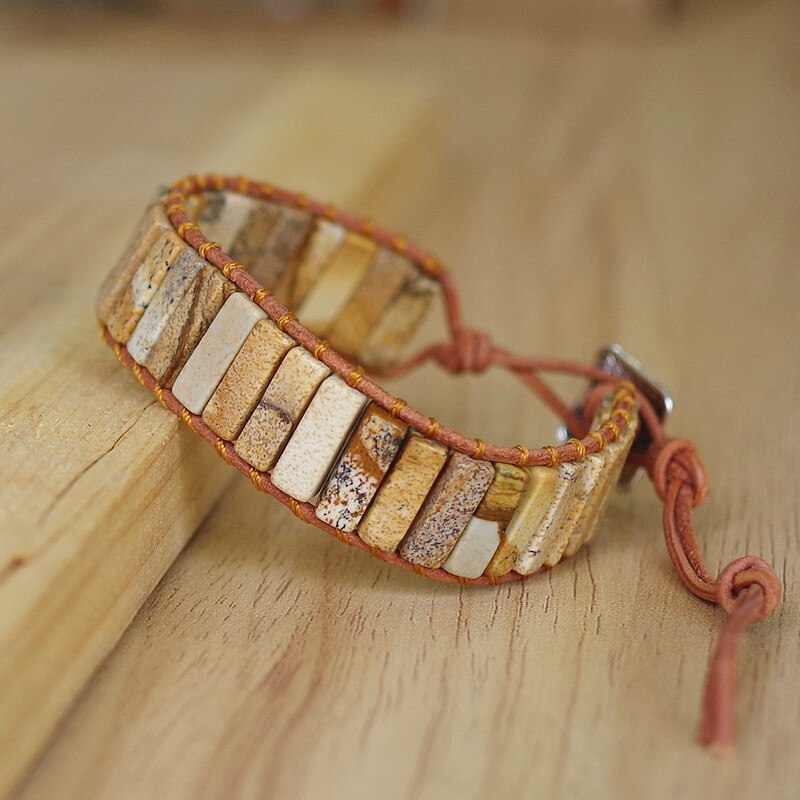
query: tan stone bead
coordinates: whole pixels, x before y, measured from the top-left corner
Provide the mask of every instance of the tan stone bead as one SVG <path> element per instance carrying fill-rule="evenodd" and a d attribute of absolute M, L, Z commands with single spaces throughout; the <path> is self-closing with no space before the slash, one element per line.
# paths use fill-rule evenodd
<path fill-rule="evenodd" d="M 614 491 L 636 435 L 638 423 L 638 414 L 634 413 L 629 426 L 621 433 L 620 437 L 604 449 L 605 457 L 604 471 L 598 480 L 598 486 L 591 503 L 587 504 L 581 517 L 576 525 L 575 535 L 571 539 L 568 549 L 572 555 L 580 546 L 591 541 L 598 531 L 608 502 Z"/>
<path fill-rule="evenodd" d="M 384 310 L 380 318 L 358 349 L 356 359 L 367 367 L 385 369 L 390 367 L 398 360 L 411 337 L 427 311 L 433 298 L 438 290 L 438 282 L 416 270 L 413 276 L 404 282 L 403 288 Z"/>
<path fill-rule="evenodd" d="M 300 320 L 307 328 L 320 337 L 325 337 L 341 315 L 348 302 L 365 276 L 376 249 L 374 242 L 348 230 L 343 244 L 334 255 L 306 296 L 296 312 Z"/>
<path fill-rule="evenodd" d="M 383 314 L 405 284 L 416 276 L 417 270 L 409 260 L 385 248 L 379 248 L 376 253 L 363 280 L 333 325 L 327 336 L 332 346 L 340 352 L 355 355 L 366 341 L 369 334 L 379 322 Z"/>
<path fill-rule="evenodd" d="M 364 412 L 342 455 L 327 482 L 316 508 L 316 516 L 339 530 L 350 532 L 356 528 L 401 447 L 408 426 L 375 403 L 371 403 Z"/>
<path fill-rule="evenodd" d="M 203 193 L 203 201 L 197 214 L 197 224 L 208 240 L 218 242 L 224 251 L 228 251 L 242 228 L 247 222 L 254 210 L 259 207 L 261 201 L 243 194 L 226 191 L 210 191 Z"/>
<path fill-rule="evenodd" d="M 161 335 L 153 346 L 143 364 L 163 386 L 172 387 L 178 375 L 228 298 L 236 291 L 236 286 L 224 277 L 220 271 L 208 264 L 204 264 L 184 296 L 169 318 Z"/>
<path fill-rule="evenodd" d="M 542 542 L 541 549 L 544 556 L 544 564 L 551 567 L 556 565 L 561 559 L 571 536 L 586 504 L 594 494 L 604 463 L 604 458 L 596 453 L 585 457 L 576 463 L 580 469 L 571 500 L 560 519 L 559 524 L 553 527 L 545 541 Z"/>
<path fill-rule="evenodd" d="M 237 232 L 230 246 L 227 251 L 231 258 L 243 264 L 246 268 L 257 280 L 262 281 L 258 268 L 260 258 L 263 252 L 268 246 L 269 234 L 276 224 L 281 212 L 281 208 L 279 204 L 268 202 L 258 202 L 252 209 Z"/>
<path fill-rule="evenodd" d="M 172 388 L 173 395 L 193 414 L 200 414 L 255 325 L 260 320 L 266 318 L 266 314 L 242 292 L 235 292 L 227 300 L 199 342 L 176 378 Z"/>
<path fill-rule="evenodd" d="M 447 460 L 448 448 L 413 431 L 408 437 L 396 461 L 379 488 L 377 494 L 358 527 L 359 536 L 368 544 L 386 552 L 393 552 L 405 535 Z"/>
<path fill-rule="evenodd" d="M 454 452 L 419 512 L 400 548 L 400 554 L 410 562 L 426 567 L 437 568 L 443 564 L 459 537 L 466 527 L 491 482 L 494 472 L 490 463 L 483 461 L 477 461 L 459 452 Z"/>
<path fill-rule="evenodd" d="M 172 227 L 166 215 L 163 203 L 159 197 L 148 206 L 147 210 L 138 223 L 135 230 L 115 268 L 106 277 L 99 291 L 96 309 L 98 318 L 106 324 L 113 310 L 129 287 L 134 274 L 157 239 Z"/>
<path fill-rule="evenodd" d="M 262 319 L 253 328 L 211 397 L 203 412 L 203 421 L 223 439 L 232 440 L 237 437 L 264 393 L 265 389 L 284 356 L 295 344 L 292 338 L 280 330 L 272 320 Z"/>
<path fill-rule="evenodd" d="M 234 448 L 240 457 L 260 471 L 266 471 L 272 468 L 294 428 L 320 384 L 330 373 L 330 369 L 299 345 L 288 352 L 269 383 L 265 392 L 236 441 Z"/>
<path fill-rule="evenodd" d="M 568 512 L 576 492 L 582 467 L 575 463 L 563 463 L 556 468 L 557 477 L 553 499 L 539 523 L 534 528 L 535 516 L 515 516 L 509 524 L 508 532 L 518 524 L 524 528 L 527 535 L 527 543 L 515 562 L 514 569 L 522 574 L 531 574 L 544 566 L 545 560 L 550 554 L 550 546 L 553 534 L 560 529 L 563 518 Z"/>
<path fill-rule="evenodd" d="M 342 225 L 330 221 L 326 219 L 318 218 L 315 222 L 312 232 L 298 261 L 290 294 L 290 307 L 296 309 L 302 302 L 314 284 L 343 244 L 347 231 Z"/>
<path fill-rule="evenodd" d="M 271 473 L 273 485 L 301 502 L 311 502 L 319 492 L 329 471 L 367 401 L 365 394 L 348 385 L 339 375 L 331 375 L 321 384 L 296 427 Z"/>
<path fill-rule="evenodd" d="M 500 544 L 485 571 L 487 575 L 498 577 L 506 574 L 513 569 L 517 558 L 522 554 L 553 503 L 556 488 L 557 474 L 555 469 L 539 466 L 527 468 L 528 478 L 527 488 L 521 498 L 513 515 L 502 532 Z"/>
<path fill-rule="evenodd" d="M 160 233 L 131 278 L 124 291 L 110 312 L 106 321 L 107 326 L 113 338 L 121 344 L 126 344 L 146 309 L 152 300 L 171 266 L 181 251 L 191 250 L 171 227 Z"/>
<path fill-rule="evenodd" d="M 253 275 L 262 285 L 271 290 L 282 303 L 288 303 L 288 296 L 303 249 L 312 229 L 313 218 L 308 212 L 286 206 L 280 206 L 279 216 L 270 230 L 265 244 L 256 258 L 251 261 Z"/>
<path fill-rule="evenodd" d="M 476 517 L 498 523 L 503 530 L 513 516 L 523 494 L 527 488 L 530 477 L 529 471 L 519 466 L 498 462 L 494 466 L 494 477 L 475 513 Z"/>
<path fill-rule="evenodd" d="M 127 344 L 127 348 L 132 357 L 140 364 L 144 364 L 154 345 L 158 340 L 171 316 L 204 264 L 194 251 L 185 248 L 179 252 L 175 260 L 130 337 Z"/>

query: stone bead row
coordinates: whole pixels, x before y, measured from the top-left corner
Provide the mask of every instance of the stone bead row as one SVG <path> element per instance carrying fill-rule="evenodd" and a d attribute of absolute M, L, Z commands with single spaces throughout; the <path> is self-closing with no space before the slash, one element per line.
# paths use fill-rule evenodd
<path fill-rule="evenodd" d="M 174 383 L 171 393 L 189 417 L 199 418 L 216 435 L 232 422 L 225 395 L 241 398 L 254 364 L 272 374 L 262 398 L 233 443 L 233 452 L 260 474 L 271 473 L 271 483 L 296 503 L 312 504 L 316 518 L 339 531 L 358 534 L 366 544 L 388 554 L 397 551 L 409 563 L 434 570 L 440 568 L 457 577 L 497 579 L 513 571 L 525 575 L 556 564 L 565 555 L 572 555 L 595 534 L 607 499 L 617 479 L 634 434 L 633 424 L 602 452 L 575 463 L 527 468 L 478 461 L 448 449 L 412 430 L 324 368 L 302 347 L 293 347 L 290 339 L 241 293 L 234 293 L 225 303 Z M 595 424 L 602 424 L 613 404 L 610 396 L 598 411 Z M 220 454 L 227 458 L 229 443 L 219 437 L 216 442 Z M 305 409 L 296 416 L 292 407 Z"/>
<path fill-rule="evenodd" d="M 124 343 L 136 363 L 159 377 L 161 392 L 165 379 L 187 413 L 200 417 L 222 442 L 233 441 L 236 454 L 260 473 L 271 471 L 271 482 L 292 500 L 305 504 L 318 498 L 315 516 L 338 531 L 357 532 L 368 545 L 388 554 L 398 549 L 403 559 L 426 569 L 444 569 L 460 578 L 473 579 L 486 572 L 496 579 L 513 569 L 525 574 L 556 563 L 562 554 L 574 552 L 588 536 L 598 513 L 580 527 L 581 512 L 599 492 L 601 473 L 611 474 L 623 457 L 611 459 L 584 453 L 584 462 L 526 469 L 476 460 L 412 431 L 401 419 L 372 402 L 365 410 L 367 398 L 319 360 L 320 352 L 297 347 L 282 325 L 268 320 L 265 312 L 184 246 L 168 228 L 155 203 L 149 228 L 126 257 L 135 263 L 144 248 L 142 261 L 112 309 L 103 306 L 110 293 L 101 293 L 100 315 L 116 343 Z M 622 415 L 630 423 L 635 406 L 632 395 L 621 392 L 598 425 L 617 428 L 605 454 L 627 451 L 634 428 L 628 424 L 623 437 L 608 414 Z M 316 235 L 331 238 L 334 232 L 324 229 Z"/>
<path fill-rule="evenodd" d="M 616 438 L 629 421 L 624 408 L 615 408 L 606 425 L 579 441 L 574 439 L 562 445 L 530 450 L 522 445 L 506 447 L 486 443 L 479 439 L 470 439 L 412 408 L 401 399 L 393 396 L 366 375 L 359 376 L 360 368 L 306 328 L 271 292 L 260 285 L 242 264 L 232 259 L 217 242 L 209 241 L 190 219 L 187 205 L 200 192 L 222 189 L 260 199 L 269 200 L 331 220 L 351 231 L 372 239 L 382 246 L 405 257 L 441 285 L 453 289 L 449 276 L 435 257 L 419 246 L 367 220 L 318 202 L 303 195 L 243 178 L 227 178 L 215 175 L 191 176 L 174 184 L 165 200 L 170 221 L 186 242 L 217 267 L 276 321 L 297 341 L 314 353 L 331 369 L 349 380 L 355 378 L 364 393 L 384 408 L 390 410 L 411 426 L 451 448 L 480 459 L 517 464 L 554 466 L 562 462 L 578 460 L 601 449 Z"/>

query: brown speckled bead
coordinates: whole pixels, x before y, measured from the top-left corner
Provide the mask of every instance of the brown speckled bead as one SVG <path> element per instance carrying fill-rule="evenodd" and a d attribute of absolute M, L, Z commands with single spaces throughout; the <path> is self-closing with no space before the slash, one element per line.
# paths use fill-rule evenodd
<path fill-rule="evenodd" d="M 437 568 L 442 565 L 477 508 L 493 478 L 494 470 L 489 462 L 477 461 L 459 452 L 454 452 L 416 518 L 407 536 L 400 547 L 400 554 L 409 561 L 426 567 Z"/>
<path fill-rule="evenodd" d="M 375 494 L 381 481 L 398 453 L 408 426 L 374 403 L 371 403 L 364 412 L 339 461 L 328 480 L 316 509 L 316 516 L 337 529 L 349 532 L 355 529 Z"/>

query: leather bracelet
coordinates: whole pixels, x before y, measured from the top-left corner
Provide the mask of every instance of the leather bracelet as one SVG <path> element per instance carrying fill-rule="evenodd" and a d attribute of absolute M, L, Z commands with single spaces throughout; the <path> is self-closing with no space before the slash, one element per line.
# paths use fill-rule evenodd
<path fill-rule="evenodd" d="M 594 537 L 606 502 L 623 469 L 645 467 L 665 503 L 664 527 L 669 554 L 685 585 L 698 596 L 719 603 L 729 615 L 709 672 L 702 739 L 728 746 L 734 739 L 733 653 L 736 637 L 749 623 L 768 616 L 780 600 L 780 585 L 768 564 L 752 556 L 732 562 L 714 581 L 702 562 L 691 522 L 691 508 L 705 498 L 706 477 L 691 443 L 667 438 L 662 425 L 666 400 L 639 366 L 617 354 L 615 369 L 557 360 L 518 357 L 462 324 L 454 284 L 438 260 L 422 248 L 378 226 L 301 195 L 245 179 L 192 175 L 162 191 L 149 207 L 122 258 L 101 289 L 97 310 L 103 339 L 142 384 L 260 489 L 282 501 L 300 518 L 377 557 L 427 577 L 465 584 L 497 584 L 552 567 Z M 498 446 L 462 435 L 389 393 L 373 378 L 397 375 L 433 359 L 452 372 L 481 371 L 494 364 L 510 369 L 545 401 L 574 435 L 565 443 L 537 448 Z M 398 363 L 399 355 L 437 292 L 443 297 L 451 338 Z M 550 370 L 587 377 L 591 385 L 578 408 L 569 408 L 539 375 Z"/>

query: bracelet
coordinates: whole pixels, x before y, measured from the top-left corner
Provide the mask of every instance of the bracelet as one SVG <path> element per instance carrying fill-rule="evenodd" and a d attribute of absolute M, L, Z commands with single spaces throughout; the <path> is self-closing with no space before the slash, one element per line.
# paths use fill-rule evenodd
<path fill-rule="evenodd" d="M 456 289 L 441 263 L 424 249 L 370 222 L 297 194 L 248 179 L 192 175 L 161 191 L 147 209 L 121 259 L 101 287 L 97 308 L 102 338 L 147 389 L 263 491 L 289 506 L 296 516 L 377 557 L 427 577 L 464 584 L 498 584 L 553 567 L 594 538 L 613 488 L 637 469 L 647 470 L 665 504 L 664 527 L 669 555 L 685 585 L 698 596 L 719 603 L 729 615 L 709 671 L 701 736 L 705 741 L 730 745 L 734 739 L 733 643 L 747 625 L 772 613 L 782 588 L 769 565 L 753 556 L 735 560 L 714 579 L 701 561 L 690 512 L 707 494 L 706 476 L 691 443 L 666 437 L 662 423 L 672 403 L 666 392 L 618 346 L 605 351 L 598 366 L 516 356 L 461 323 Z M 387 392 L 374 378 L 397 376 L 432 359 L 451 372 L 479 372 L 494 364 L 510 369 L 564 421 L 568 441 L 538 448 L 498 446 L 464 436 Z M 400 361 L 401 353 L 438 294 L 444 303 L 451 338 Z M 577 408 L 569 408 L 542 379 L 542 372 L 563 372 L 588 378 L 590 386 Z"/>

